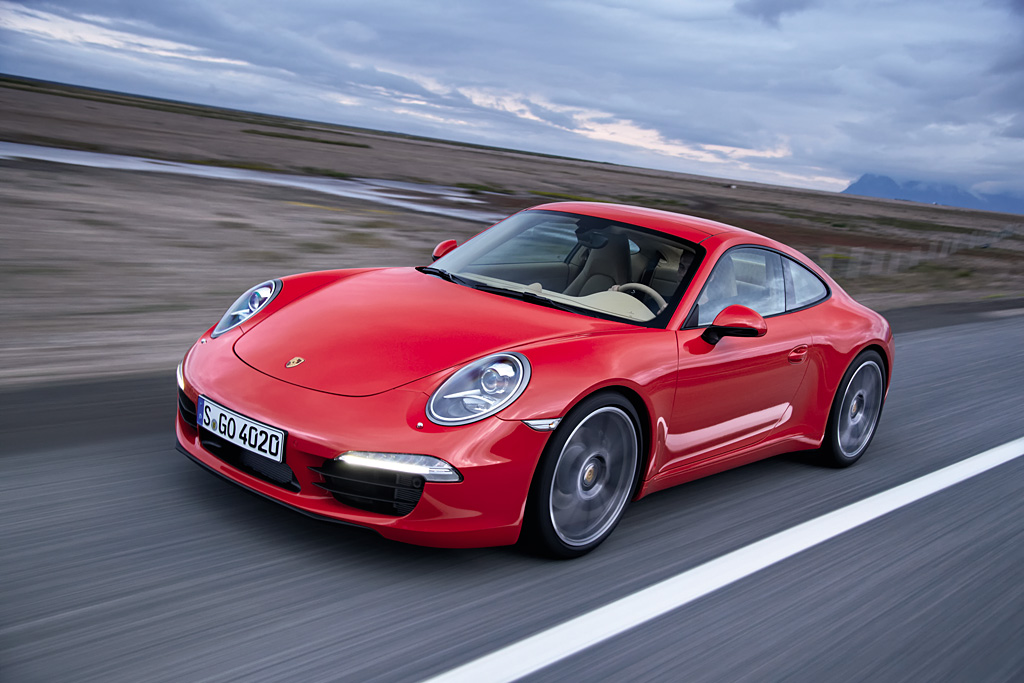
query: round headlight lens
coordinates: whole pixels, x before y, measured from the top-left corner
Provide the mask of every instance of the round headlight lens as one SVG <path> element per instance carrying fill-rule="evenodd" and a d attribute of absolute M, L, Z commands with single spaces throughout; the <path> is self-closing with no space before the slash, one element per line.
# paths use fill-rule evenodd
<path fill-rule="evenodd" d="M 281 280 L 270 280 L 262 283 L 250 289 L 237 299 L 222 317 L 210 337 L 216 337 L 235 327 L 254 315 L 273 299 L 281 289 Z"/>
<path fill-rule="evenodd" d="M 489 395 L 500 395 L 507 392 L 510 384 L 515 379 L 517 372 L 516 368 L 507 361 L 503 360 L 491 364 L 485 368 L 481 375 L 480 384 L 483 391 Z"/>
<path fill-rule="evenodd" d="M 248 301 L 248 307 L 250 312 L 255 312 L 268 301 L 273 292 L 273 287 L 262 286 L 252 293 Z"/>
<path fill-rule="evenodd" d="M 516 353 L 502 353 L 483 358 L 460 369 L 439 387 L 431 397 L 427 405 L 427 416 L 433 423 L 441 425 L 461 425 L 475 422 L 498 412 L 515 400 L 525 389 L 530 377 L 530 366 L 526 357 Z"/>

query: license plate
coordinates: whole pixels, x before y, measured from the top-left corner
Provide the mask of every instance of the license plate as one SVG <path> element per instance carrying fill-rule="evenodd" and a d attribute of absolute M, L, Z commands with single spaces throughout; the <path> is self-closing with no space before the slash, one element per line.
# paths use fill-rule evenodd
<path fill-rule="evenodd" d="M 227 441 L 240 447 L 278 462 L 283 462 L 285 432 L 249 418 L 216 403 L 203 396 L 198 397 L 197 424 Z"/>

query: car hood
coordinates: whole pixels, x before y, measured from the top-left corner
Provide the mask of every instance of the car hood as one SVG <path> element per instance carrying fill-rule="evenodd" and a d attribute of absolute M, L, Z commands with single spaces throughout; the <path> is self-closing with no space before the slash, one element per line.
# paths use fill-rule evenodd
<path fill-rule="evenodd" d="M 622 328 L 624 323 L 591 318 L 468 288 L 407 268 L 365 271 L 345 278 L 292 301 L 243 334 L 235 343 L 235 354 L 248 365 L 277 379 L 323 392 L 348 396 L 365 396 L 380 393 L 488 354 L 555 337 L 572 336 Z M 304 360 L 291 368 L 285 366 L 298 357 Z M 287 280 L 281 294 L 287 296 Z"/>

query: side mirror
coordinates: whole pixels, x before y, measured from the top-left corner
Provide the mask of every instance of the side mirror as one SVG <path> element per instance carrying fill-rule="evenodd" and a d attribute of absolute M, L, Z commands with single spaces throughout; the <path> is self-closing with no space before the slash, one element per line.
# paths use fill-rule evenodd
<path fill-rule="evenodd" d="M 432 253 L 432 260 L 435 261 L 439 259 L 455 249 L 457 245 L 457 241 L 453 239 L 449 239 L 439 243 L 434 249 Z"/>
<path fill-rule="evenodd" d="M 702 333 L 701 338 L 711 345 L 716 345 L 725 336 L 743 337 L 763 337 L 767 332 L 767 325 L 762 316 L 753 310 L 741 305 L 731 305 L 720 312 L 715 318 L 712 324 Z"/>

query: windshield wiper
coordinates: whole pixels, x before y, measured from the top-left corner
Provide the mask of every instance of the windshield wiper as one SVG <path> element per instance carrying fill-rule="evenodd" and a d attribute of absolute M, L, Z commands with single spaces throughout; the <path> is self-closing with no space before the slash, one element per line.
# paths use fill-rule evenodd
<path fill-rule="evenodd" d="M 481 283 L 470 283 L 469 286 L 479 290 L 521 300 L 530 303 L 564 311 L 578 313 L 579 311 L 576 307 L 558 302 L 543 296 L 531 290 L 519 291 Z"/>
<path fill-rule="evenodd" d="M 579 313 L 579 309 L 568 304 L 564 304 L 543 296 L 532 291 L 527 290 L 520 293 L 522 300 L 544 306 L 563 311 Z"/>
<path fill-rule="evenodd" d="M 446 281 L 474 288 L 476 283 L 444 270 L 433 266 L 422 266 L 415 269 L 425 274 L 437 276 Z"/>

